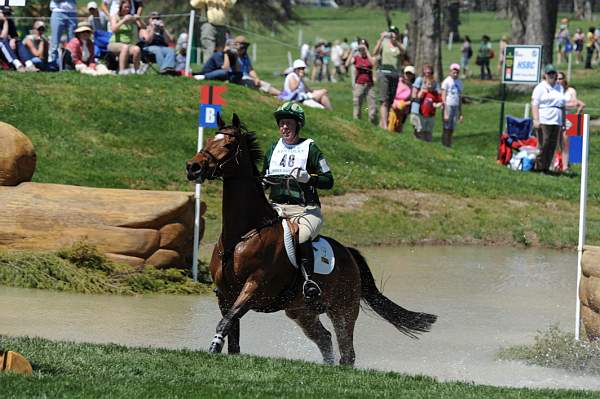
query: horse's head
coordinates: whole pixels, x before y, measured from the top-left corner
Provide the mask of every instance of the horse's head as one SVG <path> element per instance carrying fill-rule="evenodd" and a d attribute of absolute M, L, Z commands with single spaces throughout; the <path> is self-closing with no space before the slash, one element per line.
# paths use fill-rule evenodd
<path fill-rule="evenodd" d="M 241 122 L 238 116 L 234 112 L 231 125 L 226 126 L 219 113 L 218 116 L 218 130 L 213 138 L 208 139 L 204 148 L 195 155 L 186 165 L 187 175 L 188 180 L 201 183 L 205 180 L 211 180 L 219 178 L 233 176 L 242 174 L 241 170 L 247 162 L 248 156 L 254 168 L 246 173 L 256 175 L 258 171 L 254 165 L 262 155 L 260 149 L 256 143 L 254 134 L 246 131 Z M 247 149 L 250 151 L 243 151 Z"/>

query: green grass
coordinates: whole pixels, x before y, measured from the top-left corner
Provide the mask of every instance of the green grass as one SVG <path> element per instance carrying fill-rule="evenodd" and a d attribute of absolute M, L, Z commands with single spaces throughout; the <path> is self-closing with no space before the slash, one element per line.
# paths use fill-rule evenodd
<path fill-rule="evenodd" d="M 465 122 L 457 128 L 454 148 L 446 150 L 439 142 L 441 124 L 437 121 L 433 144 L 417 142 L 410 133 L 393 134 L 371 126 L 367 121 L 352 121 L 350 81 L 318 84 L 330 90 L 335 111 L 307 110 L 307 125 L 303 134 L 314 138 L 326 154 L 335 176 L 335 189 L 322 195 L 340 195 L 368 191 L 374 197 L 362 205 L 337 209 L 324 207 L 326 225 L 322 233 L 341 237 L 346 243 L 389 244 L 421 242 L 478 242 L 573 247 L 577 241 L 579 175 L 555 177 L 509 171 L 495 163 L 499 105 L 496 101 L 474 99 L 464 107 Z M 73 73 L 53 74 L 26 74 L 2 73 L 0 77 L 0 106 L 3 120 L 16 126 L 32 139 L 38 154 L 38 167 L 33 181 L 102 187 L 171 190 L 193 190 L 183 175 L 184 162 L 196 151 L 198 83 L 189 79 L 161 77 L 156 75 L 94 78 Z M 382 12 L 368 9 L 320 10 L 299 8 L 302 25 L 289 24 L 276 36 L 277 40 L 295 44 L 299 27 L 308 35 L 329 38 L 359 35 L 374 41 L 384 22 Z M 225 118 L 236 112 L 251 130 L 257 131 L 261 146 L 266 147 L 278 134 L 271 114 L 279 102 L 268 96 L 229 84 Z M 600 244 L 600 192 L 598 131 L 592 132 L 588 214 L 588 244 Z M 286 67 L 288 48 L 272 42 L 268 33 L 260 36 L 247 34 L 258 46 L 257 69 L 262 76 L 276 84 L 282 83 L 271 74 Z M 592 110 L 592 115 L 600 115 L 598 71 L 584 71 L 578 65 L 574 71 L 574 81 L 581 97 Z M 473 35 L 486 29 L 496 39 L 509 29 L 510 21 L 497 19 L 490 13 L 466 15 L 460 31 Z M 220 230 L 220 183 L 207 183 L 202 190 L 208 204 L 206 242 L 214 242 Z M 466 95 L 498 99 L 499 83 L 467 80 Z M 417 196 L 425 192 L 425 199 L 410 206 L 380 190 L 408 190 Z M 521 115 L 529 94 L 510 94 L 506 113 Z M 454 62 L 459 49 L 455 46 L 450 53 L 444 52 L 444 64 Z M 408 14 L 395 12 L 392 16 L 394 22 L 401 27 Z M 428 205 L 427 212 L 411 210 L 423 206 Z"/>
<path fill-rule="evenodd" d="M 599 398 L 600 393 L 580 391 L 497 388 L 466 383 L 441 383 L 430 377 L 366 370 L 355 370 L 342 367 L 324 366 L 305 362 L 245 356 L 210 355 L 201 351 L 131 348 L 115 345 L 78 344 L 66 342 L 56 342 L 38 338 L 15 338 L 0 336 L 0 347 L 20 352 L 30 360 L 34 367 L 34 375 L 27 377 L 0 372 L 0 383 L 5 398 L 54 397 L 85 398 L 94 397 L 161 398 L 249 398 L 302 398 L 309 397 L 354 398 L 374 397 L 389 398 L 525 398 Z"/>
<path fill-rule="evenodd" d="M 100 294 L 120 294 L 127 295 L 147 293 L 180 294 L 206 294 L 210 288 L 207 284 L 193 282 L 184 271 L 177 269 L 156 269 L 150 266 L 140 270 L 127 265 L 115 264 L 109 261 L 93 247 L 83 242 L 79 242 L 70 247 L 56 252 L 34 253 L 28 253 L 5 251 L 0 251 L 0 286 L 8 286 L 26 288 L 51 289 L 63 291 Z"/>
<path fill-rule="evenodd" d="M 505 348 L 499 352 L 498 357 L 503 360 L 517 360 L 524 361 L 529 364 L 547 367 L 564 369 L 576 373 L 580 373 L 596 375 L 600 375 L 600 343 L 596 342 L 590 342 L 584 339 L 577 341 L 573 333 L 563 332 L 556 326 L 552 326 L 544 331 L 539 331 L 532 345 L 524 345 Z"/>

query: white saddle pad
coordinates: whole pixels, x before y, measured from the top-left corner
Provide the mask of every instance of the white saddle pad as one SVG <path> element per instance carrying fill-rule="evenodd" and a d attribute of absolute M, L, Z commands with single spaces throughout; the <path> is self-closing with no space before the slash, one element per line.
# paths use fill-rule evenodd
<path fill-rule="evenodd" d="M 335 265 L 335 258 L 334 254 L 333 249 L 328 241 L 324 238 L 320 238 L 319 240 L 313 242 L 314 258 L 314 269 L 315 273 L 326 275 L 331 273 L 334 269 Z"/>

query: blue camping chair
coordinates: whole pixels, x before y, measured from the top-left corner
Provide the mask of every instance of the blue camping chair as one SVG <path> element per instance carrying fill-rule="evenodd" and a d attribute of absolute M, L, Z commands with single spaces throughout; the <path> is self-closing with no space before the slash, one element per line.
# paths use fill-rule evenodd
<path fill-rule="evenodd" d="M 94 41 L 94 49 L 95 57 L 101 59 L 107 54 L 108 50 L 108 45 L 112 36 L 112 32 L 105 31 L 99 30 L 95 30 L 93 39 Z"/>
<path fill-rule="evenodd" d="M 506 119 L 506 132 L 509 137 L 509 141 L 520 140 L 526 140 L 530 138 L 533 128 L 533 122 L 531 118 L 517 118 L 507 114 Z"/>

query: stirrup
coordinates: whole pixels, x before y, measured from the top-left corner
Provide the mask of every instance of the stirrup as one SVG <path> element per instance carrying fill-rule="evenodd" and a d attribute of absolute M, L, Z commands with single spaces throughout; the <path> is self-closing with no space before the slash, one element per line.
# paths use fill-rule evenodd
<path fill-rule="evenodd" d="M 317 283 L 312 280 L 309 279 L 304 282 L 303 287 L 303 294 L 305 299 L 308 300 L 312 301 L 318 299 L 321 295 L 322 292 L 320 288 Z"/>

